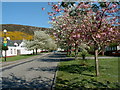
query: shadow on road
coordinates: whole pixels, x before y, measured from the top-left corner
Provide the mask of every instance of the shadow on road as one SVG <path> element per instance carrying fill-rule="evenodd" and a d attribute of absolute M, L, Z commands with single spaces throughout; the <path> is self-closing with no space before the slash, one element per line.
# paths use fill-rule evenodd
<path fill-rule="evenodd" d="M 67 57 L 66 59 L 66 54 L 64 53 L 54 53 L 56 54 L 49 55 L 49 56 L 45 58 L 39 59 L 37 61 L 50 62 L 56 62 L 69 61 L 74 59 L 75 58 L 71 58 Z"/>
<path fill-rule="evenodd" d="M 42 71 L 49 72 L 54 74 L 56 70 L 56 66 L 52 66 L 54 67 L 41 67 L 33 68 L 35 67 L 28 68 L 27 72 L 28 71 Z"/>
<path fill-rule="evenodd" d="M 4 77 L 3 75 L 2 80 L 2 88 L 5 89 L 12 88 L 12 89 L 14 88 L 16 90 L 16 88 L 22 88 L 22 90 L 24 89 L 25 90 L 24 88 L 38 88 L 40 90 L 50 90 L 51 88 L 51 83 L 53 83 L 53 78 L 49 79 L 51 78 L 43 77 L 39 77 L 41 76 L 31 79 L 32 80 L 28 80 L 24 77 L 22 77 L 16 76 L 16 75 L 12 73 L 12 74 L 9 75 L 9 77 Z M 55 62 L 68 61 L 73 60 L 73 58 L 66 58 L 65 55 L 66 57 L 65 53 L 55 53 L 53 54 L 51 56 L 51 54 L 47 56 L 37 59 L 33 59 L 36 61 L 41 62 L 49 62 L 47 63 L 51 62 Z M 48 66 L 40 67 L 41 66 L 35 67 L 33 66 L 32 68 L 32 66 L 27 69 L 27 71 L 34 71 L 32 70 L 37 71 L 42 71 L 49 72 L 53 74 L 54 74 L 56 70 L 56 66 L 50 66 L 52 65 Z"/>
<path fill-rule="evenodd" d="M 44 80 L 41 79 L 41 77 L 33 78 L 32 80 L 28 81 L 24 78 L 19 77 L 14 75 L 15 74 L 11 74 L 11 77 L 7 78 L 9 77 L 3 77 L 2 80 L 2 86 L 3 90 L 7 88 L 7 89 L 10 88 L 17 90 L 16 88 L 39 88 L 41 90 L 50 90 L 51 86 L 50 83 L 52 80 L 48 78 L 44 77 Z"/>
<path fill-rule="evenodd" d="M 54 53 L 54 54 L 47 57 L 51 58 L 55 58 L 66 57 L 66 53 Z"/>

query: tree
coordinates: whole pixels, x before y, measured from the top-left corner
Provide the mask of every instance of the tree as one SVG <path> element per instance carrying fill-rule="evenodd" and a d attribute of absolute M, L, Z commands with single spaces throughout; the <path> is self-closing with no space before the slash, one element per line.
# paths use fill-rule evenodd
<path fill-rule="evenodd" d="M 79 48 L 81 51 L 81 55 L 83 59 L 83 61 L 88 53 L 88 49 L 90 49 L 90 47 L 84 43 L 80 43 L 82 44 L 79 46 Z"/>
<path fill-rule="evenodd" d="M 50 38 L 49 38 L 46 43 L 45 48 L 46 49 L 51 51 L 52 50 L 56 50 L 57 48 L 57 46 L 54 40 Z"/>
<path fill-rule="evenodd" d="M 8 46 L 6 46 L 2 45 L 2 50 L 6 51 L 7 49 L 8 51 Z"/>
<path fill-rule="evenodd" d="M 36 52 L 37 55 L 37 49 L 50 49 L 51 50 L 56 49 L 56 45 L 53 39 L 51 39 L 51 37 L 43 31 L 36 31 L 34 32 L 34 36 L 33 40 L 29 41 L 25 41 L 27 40 L 23 41 L 25 42 L 25 46 L 30 50 L 34 50 L 35 48 Z"/>
<path fill-rule="evenodd" d="M 61 26 L 61 30 L 60 34 L 61 36 L 61 32 L 70 30 L 71 32 L 72 30 L 72 34 L 69 36 L 73 38 L 71 39 L 74 43 L 76 45 L 74 45 L 77 49 L 79 39 L 83 40 L 82 41 L 82 42 L 86 42 L 89 45 L 94 45 L 95 57 L 96 77 L 97 76 L 99 76 L 99 68 L 98 57 L 98 53 L 99 49 L 103 48 L 103 47 L 107 46 L 112 42 L 116 42 L 120 41 L 120 32 L 114 26 L 119 24 L 118 19 L 118 7 L 119 3 L 117 2 L 105 2 L 93 3 L 85 2 L 75 3 L 78 5 L 73 5 L 73 3 L 67 2 L 62 2 L 60 6 L 60 4 L 51 4 L 52 8 L 53 8 L 53 12 L 47 13 L 54 18 L 51 18 L 52 22 L 53 21 L 59 25 L 54 25 L 53 29 L 55 27 L 57 27 L 57 29 L 55 28 L 57 30 L 59 26 Z M 55 17 L 55 15 L 63 11 L 64 11 L 65 15 L 64 13 L 62 17 L 63 19 L 63 21 L 58 21 Z M 60 22 L 64 24 L 62 26 L 59 24 Z M 73 19 L 74 23 L 71 23 Z M 71 18 L 71 22 L 68 22 L 70 20 Z M 80 36 L 79 37 L 79 38 L 76 37 Z M 62 6 L 63 8 L 60 7 Z M 66 18 L 67 15 L 67 20 Z M 67 25 L 66 24 L 67 21 Z M 67 32 L 66 34 L 68 34 Z M 70 29 L 71 28 L 73 29 Z"/>

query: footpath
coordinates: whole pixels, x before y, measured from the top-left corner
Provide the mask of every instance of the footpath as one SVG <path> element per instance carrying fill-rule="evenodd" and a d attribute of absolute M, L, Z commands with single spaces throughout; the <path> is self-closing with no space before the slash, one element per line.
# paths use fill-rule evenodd
<path fill-rule="evenodd" d="M 21 59 L 16 61 L 9 61 L 11 62 L 7 61 L 9 62 L 4 62 L 0 63 L 0 68 L 3 68 L 1 69 L 9 67 L 13 65 L 14 65 L 18 64 L 16 65 L 20 64 L 32 61 L 35 59 L 37 59 L 44 56 L 51 54 L 52 53 L 42 53 L 42 54 L 30 57 L 25 59 Z"/>

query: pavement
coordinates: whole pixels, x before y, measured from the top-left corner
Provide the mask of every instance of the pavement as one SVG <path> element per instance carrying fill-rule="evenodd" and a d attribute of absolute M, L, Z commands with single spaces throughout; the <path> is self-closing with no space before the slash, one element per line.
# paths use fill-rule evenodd
<path fill-rule="evenodd" d="M 8 88 L 6 89 L 11 88 L 23 88 L 21 89 L 26 88 L 37 88 L 41 90 L 51 90 L 54 84 L 55 75 L 56 71 L 57 65 L 60 61 L 64 61 L 64 55 L 63 55 L 60 53 L 55 54 L 53 53 L 48 53 L 50 54 L 42 55 L 35 56 L 25 60 L 26 61 L 22 60 L 21 62 L 19 61 L 15 62 L 11 64 L 9 63 L 4 64 L 6 63 L 4 63 L 2 70 L 2 87 L 3 89 Z"/>
<path fill-rule="evenodd" d="M 5 62 L 0 63 L 0 67 L 1 65 L 3 69 L 4 68 L 11 66 L 10 65 L 12 66 L 18 64 L 27 62 L 38 58 L 42 57 L 46 55 L 50 54 L 52 53 L 42 53 L 42 54 L 34 56 L 28 58 L 15 61 L 11 61 Z"/>

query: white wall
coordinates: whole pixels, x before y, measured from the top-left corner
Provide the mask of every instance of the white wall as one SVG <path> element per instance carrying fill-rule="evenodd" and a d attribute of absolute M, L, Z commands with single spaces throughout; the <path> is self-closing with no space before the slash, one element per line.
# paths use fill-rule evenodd
<path fill-rule="evenodd" d="M 26 49 L 25 47 L 18 47 L 18 50 L 20 50 L 20 54 L 32 54 L 33 53 L 32 49 L 31 51 Z"/>
<path fill-rule="evenodd" d="M 8 50 L 6 52 L 6 56 L 13 56 L 17 55 L 17 48 L 16 47 L 12 47 L 8 46 Z M 5 56 L 5 51 L 3 49 L 2 55 Z"/>
<path fill-rule="evenodd" d="M 24 48 L 26 47 L 18 47 L 8 46 L 8 50 L 6 52 L 6 56 L 16 56 L 18 53 L 18 49 L 20 52 L 19 54 L 32 54 L 32 51 L 28 51 L 28 50 Z M 2 51 L 2 55 L 5 56 L 5 51 Z"/>
<path fill-rule="evenodd" d="M 117 46 L 117 50 L 120 50 L 120 46 Z"/>

